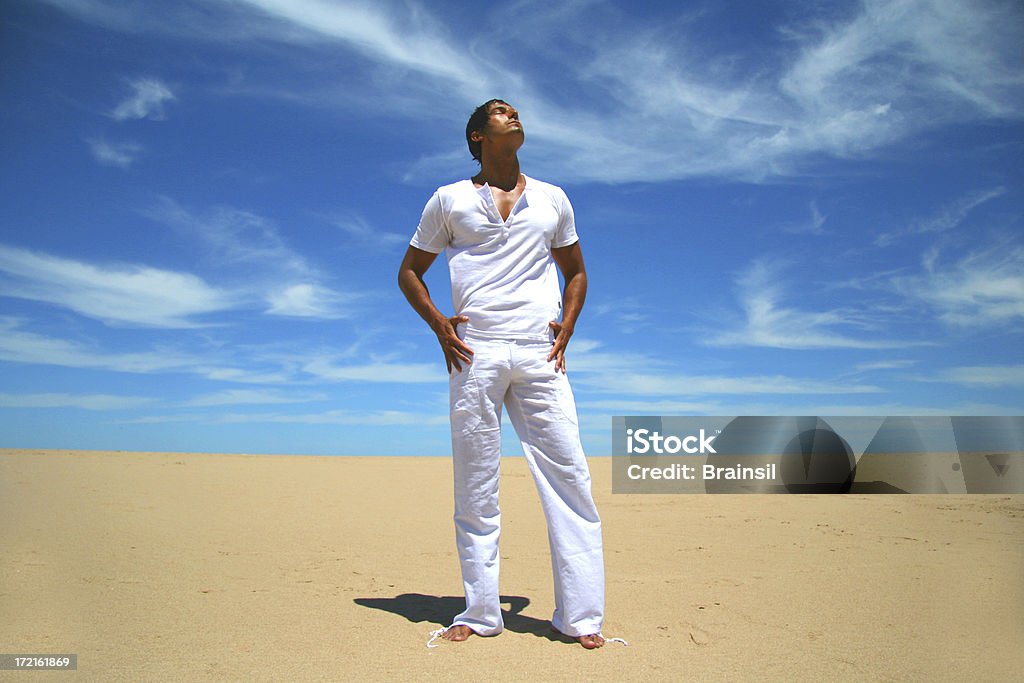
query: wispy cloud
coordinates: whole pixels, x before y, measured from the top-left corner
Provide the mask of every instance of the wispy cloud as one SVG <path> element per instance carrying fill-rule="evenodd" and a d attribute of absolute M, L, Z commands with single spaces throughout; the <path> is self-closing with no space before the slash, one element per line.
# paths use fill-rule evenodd
<path fill-rule="evenodd" d="M 588 302 L 588 314 L 604 318 L 601 323 L 613 326 L 616 331 L 625 334 L 631 334 L 640 333 L 649 328 L 654 324 L 649 306 L 640 301 L 636 296 L 624 296 L 605 302 Z M 573 340 L 573 353 L 579 350 L 580 341 Z"/>
<path fill-rule="evenodd" d="M 385 383 L 440 383 L 445 381 L 446 375 L 443 365 L 423 363 L 399 363 L 383 360 L 372 360 L 366 363 L 341 365 L 328 358 L 317 358 L 302 366 L 305 372 L 323 380 L 347 382 L 351 381 Z"/>
<path fill-rule="evenodd" d="M 153 404 L 158 399 L 144 397 L 122 396 L 103 394 L 36 393 L 32 394 L 15 394 L 5 393 L 0 395 L 0 407 L 7 408 L 40 408 L 44 409 L 61 408 L 73 408 L 96 411 L 135 409 Z"/>
<path fill-rule="evenodd" d="M 705 400 L 688 402 L 682 401 L 659 399 L 638 400 L 634 398 L 615 400 L 597 400 L 577 401 L 577 407 L 584 412 L 609 411 L 619 415 L 625 414 L 634 415 L 675 415 L 698 414 L 718 414 L 721 404 Z M 607 428 L 606 418 L 602 417 L 595 426 Z"/>
<path fill-rule="evenodd" d="M 811 202 L 808 208 L 808 215 L 807 219 L 801 222 L 796 222 L 784 224 L 781 228 L 783 232 L 795 234 L 803 234 L 822 235 L 826 232 L 824 227 L 827 222 L 828 217 L 821 212 L 816 202 Z"/>
<path fill-rule="evenodd" d="M 913 226 L 912 231 L 919 233 L 942 232 L 957 227 L 973 209 L 1006 193 L 1006 187 L 999 186 L 994 188 L 971 193 L 950 206 L 946 207 L 943 212 Z"/>
<path fill-rule="evenodd" d="M 905 346 L 907 341 L 881 339 L 873 333 L 868 339 L 854 336 L 843 330 L 872 328 L 864 313 L 847 309 L 812 311 L 785 305 L 784 300 L 784 264 L 767 259 L 759 259 L 737 280 L 737 290 L 746 320 L 740 327 L 711 334 L 707 341 L 710 345 L 725 346 L 756 346 L 789 349 L 818 349 L 839 348 L 878 349 Z"/>
<path fill-rule="evenodd" d="M 1001 387 L 1024 387 L 1024 365 L 1012 365 L 965 366 L 945 369 L 926 381 L 943 381 L 973 387 L 984 387 L 988 388 Z"/>
<path fill-rule="evenodd" d="M 603 375 L 599 378 L 587 377 L 580 381 L 586 384 L 600 386 L 607 394 L 688 397 L 711 395 L 738 395 L 763 394 L 789 395 L 796 394 L 826 394 L 833 395 L 875 393 L 885 391 L 879 387 L 865 384 L 859 385 L 846 382 L 833 382 L 780 375 L 742 376 L 709 376 L 661 373 L 657 374 L 632 373 L 628 374 Z"/>
<path fill-rule="evenodd" d="M 327 395 L 320 393 L 298 393 L 270 390 L 246 389 L 232 389 L 198 396 L 184 403 L 184 407 L 213 407 L 243 405 L 261 405 L 284 404 L 307 403 L 327 400 Z"/>
<path fill-rule="evenodd" d="M 933 310 L 941 321 L 955 326 L 985 328 L 1021 321 L 1024 317 L 1024 247 L 1001 244 L 968 253 L 950 262 L 940 261 L 935 253 L 927 255 L 921 274 L 895 277 L 890 281 L 895 290 L 912 300 Z"/>
<path fill-rule="evenodd" d="M 374 60 L 401 66 L 420 76 L 426 75 L 465 85 L 487 79 L 476 61 L 466 60 L 466 54 L 453 47 L 457 42 L 436 18 L 417 5 L 409 4 L 400 7 L 381 4 L 347 3 L 332 3 L 321 0 L 242 0 L 247 4 L 283 21 L 306 30 L 311 35 L 339 40 Z"/>
<path fill-rule="evenodd" d="M 0 245 L 0 295 L 49 303 L 110 324 L 175 328 L 194 327 L 203 324 L 195 319 L 209 313 L 224 311 L 236 305 L 236 298 L 232 293 L 212 287 L 195 275 L 132 264 L 96 265 L 56 256 Z"/>
<path fill-rule="evenodd" d="M 94 369 L 123 373 L 152 374 L 191 374 L 215 381 L 245 384 L 293 386 L 315 382 L 355 382 L 397 384 L 444 384 L 446 375 L 443 363 L 404 363 L 385 358 L 370 358 L 364 362 L 341 362 L 338 357 L 291 349 L 285 353 L 236 345 L 224 350 L 216 343 L 190 351 L 182 351 L 172 347 L 160 347 L 139 351 L 110 352 L 86 342 L 51 336 L 28 330 L 22 320 L 0 315 L 0 361 L 40 365 Z M 326 396 L 320 393 L 286 391 L 273 389 L 229 389 L 192 398 L 183 403 L 185 407 L 225 405 L 291 403 L 326 400 Z"/>
<path fill-rule="evenodd" d="M 276 271 L 301 276 L 315 276 L 316 272 L 306 259 L 288 245 L 273 221 L 249 211 L 226 206 L 219 206 L 202 212 L 192 211 L 166 195 L 142 212 L 146 217 L 168 226 L 182 234 L 201 243 L 206 248 L 202 251 L 219 266 L 239 266 L 247 268 L 256 265 L 272 268 Z"/>
<path fill-rule="evenodd" d="M 357 297 L 338 293 L 314 284 L 303 283 L 290 285 L 269 294 L 267 298 L 268 307 L 266 312 L 273 315 L 326 320 L 346 318 L 354 315 L 352 304 Z"/>
<path fill-rule="evenodd" d="M 693 397 L 756 394 L 857 394 L 882 392 L 882 388 L 873 385 L 852 383 L 847 380 L 833 382 L 781 375 L 702 375 L 679 372 L 668 359 L 637 352 L 617 352 L 594 340 L 584 339 L 571 345 L 568 366 L 574 382 L 594 393 L 610 396 L 627 396 L 632 398 L 611 400 L 589 399 L 588 406 L 613 409 L 617 406 L 634 405 L 639 408 L 671 404 L 685 412 L 696 404 L 679 399 Z M 703 402 L 701 412 L 706 412 L 710 404 Z M 667 395 L 675 399 L 665 399 Z"/>
<path fill-rule="evenodd" d="M 237 287 L 250 292 L 250 297 L 264 300 L 267 314 L 319 320 L 333 320 L 352 317 L 362 296 L 356 293 L 336 291 L 324 283 L 325 275 L 288 244 L 273 221 L 249 211 L 223 206 L 203 212 L 193 212 L 167 196 L 144 211 L 145 215 L 204 245 L 203 251 L 222 274 L 229 271 L 239 280 Z"/>
<path fill-rule="evenodd" d="M 79 342 L 45 335 L 25 330 L 21 320 L 11 317 L 0 317 L 0 360 L 23 363 L 79 368 L 89 368 L 141 373 L 179 371 L 196 366 L 198 358 L 164 349 L 144 352 L 106 353 Z"/>
<path fill-rule="evenodd" d="M 886 246 L 896 241 L 903 236 L 917 234 L 940 233 L 951 230 L 959 226 L 974 209 L 1005 194 L 1007 188 L 1000 186 L 994 188 L 972 192 L 948 205 L 943 207 L 938 213 L 923 220 L 913 222 L 903 229 L 879 235 L 875 240 L 876 246 Z"/>
<path fill-rule="evenodd" d="M 864 0 L 860 12 L 848 20 L 823 27 L 811 17 L 806 31 L 795 30 L 793 37 L 803 43 L 800 56 L 781 80 L 783 90 L 803 105 L 804 110 L 832 115 L 862 109 L 867 105 L 892 103 L 900 126 L 925 124 L 977 112 L 990 116 L 1008 115 L 1020 96 L 1021 72 L 1011 51 L 1021 8 L 1011 3 L 969 2 L 950 3 L 939 0 Z M 927 101 L 944 101 L 947 107 L 929 112 L 924 109 Z M 912 112 L 928 118 L 914 123 L 906 116 Z"/>
<path fill-rule="evenodd" d="M 109 352 L 98 348 L 92 344 L 28 331 L 18 318 L 0 316 L 0 360 L 27 364 L 104 370 L 120 373 L 154 374 L 169 373 L 192 374 L 213 380 L 253 384 L 284 384 L 294 381 L 294 376 L 278 366 L 269 367 L 258 359 L 232 365 L 231 359 L 225 359 L 215 352 L 201 353 L 184 352 L 172 347 L 158 347 L 140 351 Z"/>
<path fill-rule="evenodd" d="M 409 241 L 408 235 L 384 231 L 377 228 L 361 216 L 351 212 L 339 214 L 329 219 L 329 222 L 338 228 L 354 242 L 360 245 L 385 249 L 407 245 Z"/>
<path fill-rule="evenodd" d="M 567 368 L 573 375 L 585 377 L 599 387 L 603 377 L 616 375 L 624 373 L 643 372 L 670 371 L 671 365 L 666 359 L 654 357 L 643 352 L 614 350 L 594 339 L 573 339 L 567 355 Z"/>
<path fill-rule="evenodd" d="M 524 93 L 530 104 L 521 106 L 529 135 L 539 114 L 541 137 L 559 163 L 559 172 L 594 174 L 590 180 L 655 180 L 703 175 L 722 175 L 754 180 L 798 173 L 817 156 L 861 157 L 891 143 L 953 121 L 1020 116 L 1022 74 L 1015 53 L 1017 38 L 1010 26 L 1019 25 L 1021 10 L 1010 3 L 865 2 L 853 16 L 841 19 L 811 12 L 804 25 L 787 27 L 786 42 L 763 44 L 764 61 L 752 68 L 739 69 L 728 54 L 702 55 L 687 51 L 688 33 L 701 31 L 700 20 L 687 23 L 678 32 L 648 29 L 624 14 L 614 21 L 605 16 L 605 31 L 594 31 L 586 16 L 607 9 L 607 3 L 579 3 L 574 20 L 543 26 L 547 14 L 565 12 L 561 7 L 538 7 L 528 20 L 534 43 L 573 41 L 586 57 L 577 60 L 577 81 L 588 82 L 605 98 L 599 121 L 577 108 L 584 96 L 563 107 L 532 93 Z M 937 50 L 937 45 L 957 45 L 957 50 Z M 581 128 L 587 136 L 571 135 Z"/>
<path fill-rule="evenodd" d="M 90 138 L 86 140 L 96 161 L 102 165 L 119 167 L 127 169 L 135 162 L 143 149 L 141 145 L 130 142 L 123 142 L 113 143 L 101 138 Z"/>
<path fill-rule="evenodd" d="M 902 360 L 884 360 L 880 361 L 859 363 L 854 366 L 854 370 L 858 372 L 863 372 L 883 370 L 898 370 L 914 366 L 918 361 L 901 359 Z"/>
<path fill-rule="evenodd" d="M 122 100 L 111 112 L 111 116 L 118 121 L 141 119 L 147 118 L 157 120 L 164 119 L 164 103 L 176 98 L 168 87 L 159 80 L 151 78 L 133 80 L 130 84 L 133 91 L 131 95 Z"/>
<path fill-rule="evenodd" d="M 335 48 L 358 57 L 374 76 L 343 98 L 326 78 L 292 100 L 381 108 L 374 91 L 386 86 L 389 102 L 406 101 L 409 107 L 389 107 L 389 115 L 422 120 L 424 110 L 435 116 L 463 117 L 473 105 L 499 91 L 520 105 L 528 137 L 543 143 L 527 150 L 534 168 L 559 178 L 608 182 L 656 181 L 708 175 L 753 180 L 796 174 L 822 156 L 865 156 L 886 145 L 951 122 L 998 118 L 1018 120 L 1024 107 L 1018 49 L 1022 11 L 1017 2 L 864 1 L 854 13 L 840 17 L 824 5 L 763 43 L 761 62 L 752 68 L 727 53 L 708 55 L 686 49 L 704 29 L 699 17 L 665 28 L 647 24 L 606 2 L 519 3 L 515 14 L 499 8 L 490 20 L 514 19 L 499 35 L 487 35 L 488 48 L 498 53 L 515 45 L 516 61 L 480 59 L 477 36 L 457 36 L 440 10 L 409 2 L 356 3 L 315 0 L 254 0 L 213 4 L 203 13 L 133 4 L 123 7 L 99 0 L 49 0 L 82 18 L 123 30 L 162 31 L 201 40 L 276 40 L 320 51 Z M 449 140 L 414 164 L 412 173 L 448 172 L 466 159 Z M 550 72 L 571 85 L 572 97 L 565 97 L 565 87 L 545 88 Z"/>
<path fill-rule="evenodd" d="M 760 397 L 747 399 L 742 397 L 719 404 L 714 412 L 708 410 L 694 411 L 698 414 L 723 415 L 818 416 L 859 416 L 876 419 L 880 416 L 938 416 L 942 417 L 971 415 L 982 416 L 1005 415 L 1019 415 L 1019 408 L 1012 405 L 983 402 L 969 402 L 941 397 L 925 403 L 895 399 L 882 402 L 877 395 L 873 395 L 868 402 L 844 401 L 832 399 L 826 403 L 817 401 L 795 402 L 791 399 L 779 400 L 767 400 Z"/>
<path fill-rule="evenodd" d="M 294 414 L 231 414 L 216 417 L 214 421 L 228 423 L 277 423 L 300 424 L 327 424 L 373 426 L 442 426 L 448 424 L 449 418 L 445 410 L 434 413 L 420 413 L 392 410 L 371 410 L 363 411 L 341 410 L 334 410 L 318 413 Z"/>

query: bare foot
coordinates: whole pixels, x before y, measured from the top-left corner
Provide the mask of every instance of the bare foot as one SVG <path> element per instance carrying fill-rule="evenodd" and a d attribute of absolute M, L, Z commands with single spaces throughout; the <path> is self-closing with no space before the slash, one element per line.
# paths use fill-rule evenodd
<path fill-rule="evenodd" d="M 450 627 L 443 632 L 440 637 L 443 639 L 454 642 L 459 642 L 467 640 L 474 632 L 467 626 L 459 624 Z"/>
<path fill-rule="evenodd" d="M 551 632 L 563 638 L 575 640 L 581 644 L 581 646 L 588 650 L 600 648 L 605 644 L 605 640 L 600 634 L 596 634 L 573 637 L 565 634 L 558 630 L 552 625 L 550 628 Z"/>

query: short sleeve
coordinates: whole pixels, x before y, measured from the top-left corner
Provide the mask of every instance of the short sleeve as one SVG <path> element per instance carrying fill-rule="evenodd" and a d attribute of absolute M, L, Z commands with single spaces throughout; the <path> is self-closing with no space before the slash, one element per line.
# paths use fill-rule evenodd
<path fill-rule="evenodd" d="M 448 246 L 450 239 L 445 223 L 445 218 L 439 194 L 435 192 L 425 205 L 418 227 L 410 243 L 413 247 L 436 254 L 441 252 Z"/>
<path fill-rule="evenodd" d="M 559 217 L 554 237 L 552 241 L 552 247 L 557 248 L 569 246 L 578 241 L 578 237 L 575 224 L 574 211 L 568 198 L 562 190 L 558 190 L 556 201 L 559 204 L 558 209 Z"/>

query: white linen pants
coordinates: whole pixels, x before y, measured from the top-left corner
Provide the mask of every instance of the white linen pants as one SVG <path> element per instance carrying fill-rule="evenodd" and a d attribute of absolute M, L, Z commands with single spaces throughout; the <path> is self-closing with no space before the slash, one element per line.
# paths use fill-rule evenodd
<path fill-rule="evenodd" d="M 546 516 L 554 582 L 555 609 L 551 622 L 558 631 L 573 637 L 601 632 L 604 603 L 604 574 L 601 523 L 591 492 L 591 480 L 580 439 L 574 399 L 566 376 L 546 360 L 551 343 L 465 339 L 474 352 L 471 363 L 450 374 L 450 398 L 454 475 L 456 541 L 465 591 L 466 609 L 452 621 L 467 626 L 480 635 L 495 635 L 504 629 L 499 603 L 499 464 L 501 453 L 501 413 L 503 404 L 520 440 Z"/>

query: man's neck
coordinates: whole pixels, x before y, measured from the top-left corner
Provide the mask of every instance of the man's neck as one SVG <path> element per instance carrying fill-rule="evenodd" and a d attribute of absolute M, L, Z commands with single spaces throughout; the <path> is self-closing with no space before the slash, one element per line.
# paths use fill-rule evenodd
<path fill-rule="evenodd" d="M 510 192 L 518 185 L 521 173 L 517 156 L 514 152 L 510 155 L 505 157 L 496 156 L 493 158 L 485 157 L 482 162 L 480 171 L 471 179 L 478 185 L 486 184 Z"/>

